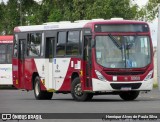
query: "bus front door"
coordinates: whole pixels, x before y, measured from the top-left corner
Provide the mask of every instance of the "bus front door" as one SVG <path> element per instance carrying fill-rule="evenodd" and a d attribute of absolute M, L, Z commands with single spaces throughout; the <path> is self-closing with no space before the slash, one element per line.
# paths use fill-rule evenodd
<path fill-rule="evenodd" d="M 48 31 L 44 32 L 45 34 L 45 42 L 46 44 L 45 55 L 47 63 L 45 63 L 45 70 L 46 68 L 45 72 L 46 70 L 45 74 L 47 74 L 45 78 L 46 81 L 48 81 L 46 85 L 49 90 L 54 89 L 55 91 L 55 82 L 53 68 L 53 64 L 56 51 L 56 44 L 57 32 L 55 31 Z"/>
<path fill-rule="evenodd" d="M 19 74 L 18 78 L 19 76 L 18 80 L 19 78 L 20 87 L 21 89 L 25 89 L 25 58 L 24 57 L 25 53 L 25 49 L 26 39 L 19 39 L 19 55 L 18 53 L 19 57 L 18 55 L 19 61 L 18 66 L 19 64 L 18 69 L 18 76 Z"/>
<path fill-rule="evenodd" d="M 46 57 L 49 58 L 48 73 L 48 77 L 49 75 L 48 79 L 49 83 L 48 81 L 48 88 L 51 89 L 55 89 L 55 79 L 53 77 L 53 59 L 55 55 L 55 37 L 48 37 L 50 38 L 46 38 L 46 47 L 49 47 L 47 48 L 46 49 Z"/>
<path fill-rule="evenodd" d="M 83 64 L 84 78 L 83 80 L 85 81 L 83 85 L 81 86 L 83 86 L 82 89 L 84 90 L 88 90 L 86 91 L 91 90 L 92 90 L 92 81 L 91 74 L 92 66 L 92 62 L 91 51 L 92 53 L 91 46 L 92 36 L 90 35 L 85 35 L 84 38 L 84 49 L 83 56 L 84 62 Z"/>

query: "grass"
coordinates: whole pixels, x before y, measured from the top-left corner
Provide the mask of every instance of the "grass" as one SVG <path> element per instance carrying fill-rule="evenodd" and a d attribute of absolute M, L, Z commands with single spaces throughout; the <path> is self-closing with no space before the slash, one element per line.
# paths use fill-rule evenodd
<path fill-rule="evenodd" d="M 158 88 L 158 83 L 154 83 L 153 86 L 153 88 Z"/>

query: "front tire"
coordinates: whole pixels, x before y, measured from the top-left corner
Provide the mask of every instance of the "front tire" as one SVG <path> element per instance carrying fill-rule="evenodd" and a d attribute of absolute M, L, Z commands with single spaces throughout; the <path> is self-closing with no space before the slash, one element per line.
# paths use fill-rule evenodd
<path fill-rule="evenodd" d="M 72 83 L 71 94 L 74 100 L 79 101 L 84 101 L 91 100 L 93 96 L 93 94 L 92 93 L 88 93 L 82 92 L 80 80 L 81 79 L 77 77 L 77 78 L 74 79 Z"/>
<path fill-rule="evenodd" d="M 39 100 L 48 100 L 52 98 L 53 94 L 53 92 L 42 91 L 40 87 L 40 79 L 38 75 L 35 79 L 34 84 L 34 94 L 36 99 Z"/>
<path fill-rule="evenodd" d="M 134 100 L 138 97 L 139 93 L 139 91 L 131 91 L 127 92 L 121 92 L 119 95 L 122 99 L 126 101 L 130 101 Z"/>

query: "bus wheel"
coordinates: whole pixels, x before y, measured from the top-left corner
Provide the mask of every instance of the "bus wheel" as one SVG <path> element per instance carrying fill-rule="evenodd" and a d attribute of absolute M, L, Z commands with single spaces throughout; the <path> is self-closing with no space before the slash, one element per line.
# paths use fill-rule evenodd
<path fill-rule="evenodd" d="M 93 96 L 93 94 L 92 93 L 88 93 L 87 99 L 85 100 L 89 101 L 92 100 Z"/>
<path fill-rule="evenodd" d="M 129 92 L 122 92 L 118 95 L 124 100 L 129 101 L 135 100 L 138 96 L 139 95 L 139 91 L 131 91 Z"/>
<path fill-rule="evenodd" d="M 90 93 L 86 93 L 82 92 L 80 80 L 79 78 L 75 78 L 72 83 L 71 94 L 73 98 L 74 99 L 78 101 L 84 101 L 91 100 L 93 96 L 94 95 Z"/>
<path fill-rule="evenodd" d="M 50 99 L 51 99 L 53 95 L 53 92 L 42 91 L 40 87 L 40 78 L 38 76 L 35 78 L 34 85 L 34 94 L 36 99 L 38 100 L 42 100 L 47 99 L 45 100 Z"/>

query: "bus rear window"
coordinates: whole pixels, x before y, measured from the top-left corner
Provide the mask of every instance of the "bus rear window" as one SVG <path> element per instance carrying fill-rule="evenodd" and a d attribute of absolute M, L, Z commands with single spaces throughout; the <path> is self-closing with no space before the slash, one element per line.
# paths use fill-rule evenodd
<path fill-rule="evenodd" d="M 12 60 L 11 56 L 12 58 L 12 45 L 10 44 L 2 44 L 4 45 L 0 45 L 0 63 L 2 64 L 6 63 L 5 64 L 11 63 L 11 58 Z"/>
<path fill-rule="evenodd" d="M 105 25 L 107 24 L 103 25 L 105 24 L 98 24 L 96 25 L 95 26 L 95 32 L 149 32 L 149 28 L 147 24 L 111 24 Z"/>
<path fill-rule="evenodd" d="M 0 45 L 0 63 L 5 63 L 6 61 L 6 45 Z"/>

